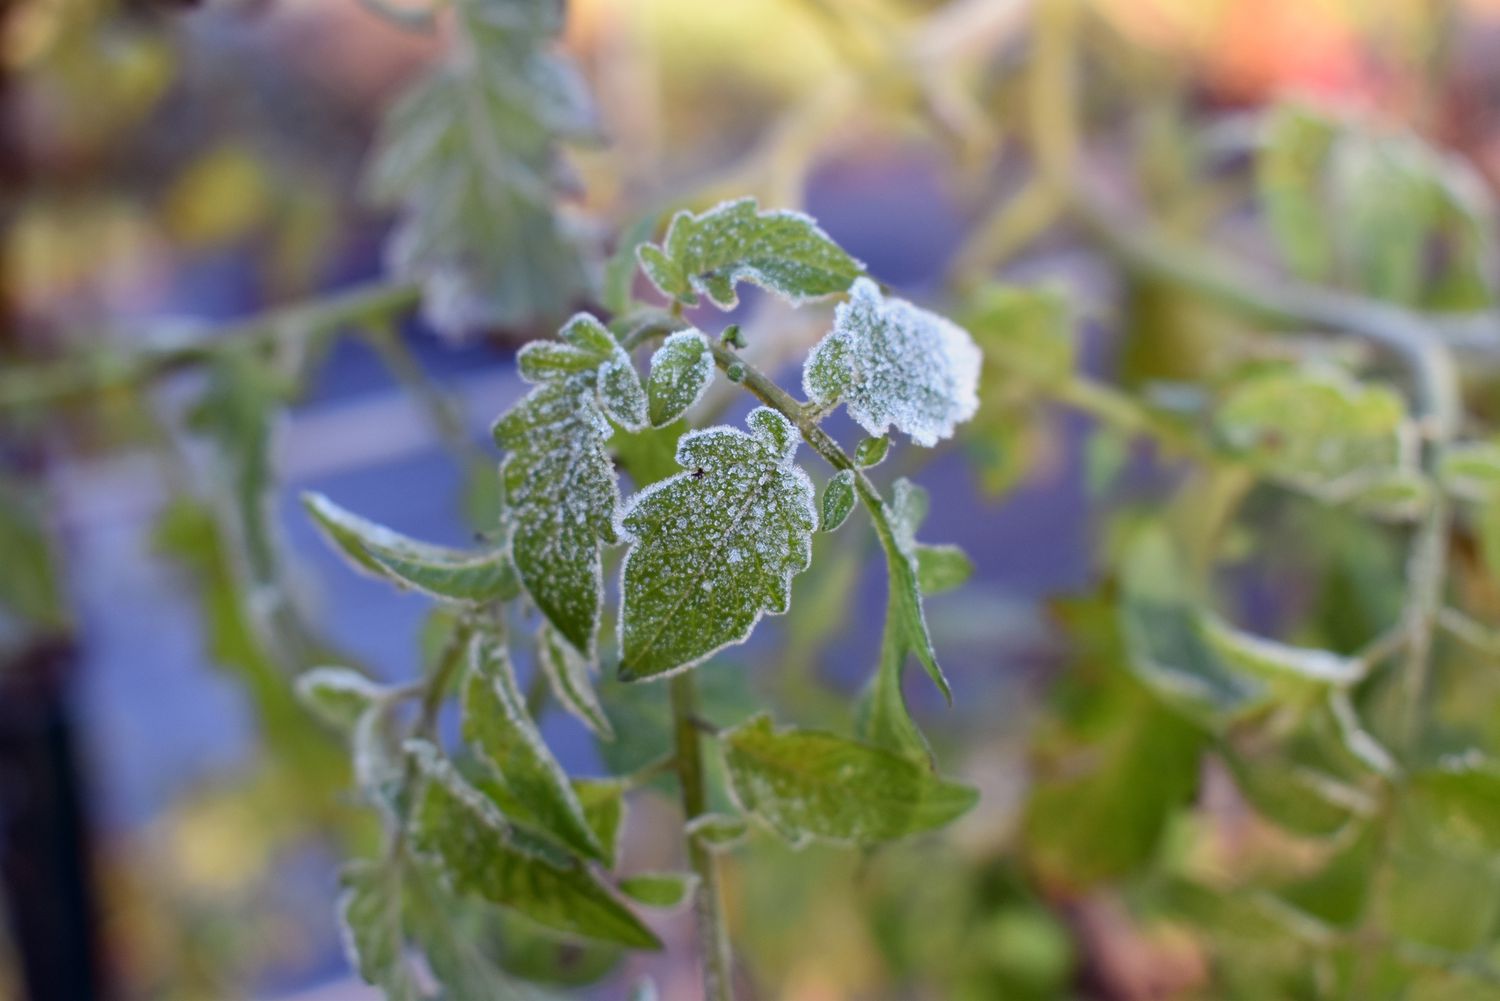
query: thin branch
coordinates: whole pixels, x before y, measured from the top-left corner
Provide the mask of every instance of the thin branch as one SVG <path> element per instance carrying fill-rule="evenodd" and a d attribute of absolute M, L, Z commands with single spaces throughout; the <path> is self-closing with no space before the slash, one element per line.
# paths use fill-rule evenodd
<path fill-rule="evenodd" d="M 98 348 L 53 362 L 13 366 L 0 373 L 0 411 L 61 403 L 110 390 L 133 387 L 212 360 L 225 350 L 273 344 L 284 338 L 314 338 L 342 327 L 363 326 L 407 312 L 420 300 L 420 289 L 417 285 L 377 283 L 267 312 L 244 320 L 198 328 L 188 334 L 156 339 L 121 349 Z"/>

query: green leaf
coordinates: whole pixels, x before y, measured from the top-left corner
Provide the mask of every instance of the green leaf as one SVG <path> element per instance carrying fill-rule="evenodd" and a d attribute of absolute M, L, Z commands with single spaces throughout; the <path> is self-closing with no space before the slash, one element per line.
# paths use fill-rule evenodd
<path fill-rule="evenodd" d="M 620 835 L 626 814 L 625 788 L 619 781 L 603 779 L 572 779 L 573 789 L 596 840 L 604 850 L 606 866 L 613 867 L 618 855 Z"/>
<path fill-rule="evenodd" d="M 861 440 L 854 450 L 853 459 L 855 465 L 861 468 L 870 468 L 878 465 L 885 459 L 889 451 L 891 442 L 888 435 L 882 435 L 877 437 L 872 437 Z"/>
<path fill-rule="evenodd" d="M 1487 854 L 1500 853 L 1500 763 L 1477 752 L 1447 756 L 1435 764 L 1413 772 L 1408 779 L 1416 802 L 1432 827 L 1447 837 L 1480 849 Z"/>
<path fill-rule="evenodd" d="M 975 789 L 935 777 L 928 768 L 890 751 L 820 731 L 788 729 L 775 730 L 769 716 L 760 715 L 721 735 L 724 758 L 734 794 L 739 803 L 798 848 L 814 840 L 851 845 L 870 845 L 941 827 L 968 811 L 978 799 Z"/>
<path fill-rule="evenodd" d="M 1439 459 L 1438 477 L 1449 491 L 1470 500 L 1486 501 L 1500 493 L 1500 443 L 1485 441 L 1473 441 L 1452 444 L 1443 450 Z"/>
<path fill-rule="evenodd" d="M 630 313 L 633 303 L 633 286 L 637 265 L 637 254 L 639 246 L 649 242 L 657 227 L 659 215 L 656 211 L 641 216 L 621 232 L 615 248 L 605 266 L 604 281 L 601 302 L 610 315 L 620 317 Z"/>
<path fill-rule="evenodd" d="M 577 862 L 566 864 L 524 848 L 495 806 L 464 781 L 430 744 L 413 740 L 406 747 L 426 780 L 414 812 L 413 833 L 417 847 L 440 863 L 447 878 L 457 892 L 470 893 L 501 906 L 508 907 L 549 928 L 633 948 L 658 949 L 661 941 Z"/>
<path fill-rule="evenodd" d="M 295 688 L 299 700 L 320 719 L 339 730 L 347 732 L 352 730 L 360 716 L 387 693 L 388 689 L 354 670 L 338 667 L 318 667 L 305 672 L 296 679 Z"/>
<path fill-rule="evenodd" d="M 480 631 L 471 639 L 469 671 L 463 688 L 463 735 L 492 767 L 502 783 L 544 831 L 581 855 L 601 861 L 606 857 L 563 770 L 550 753 L 525 708 L 524 700 L 517 687 L 507 651 L 494 636 Z"/>
<path fill-rule="evenodd" d="M 1025 859 L 1044 885 L 1066 895 L 1080 893 L 1097 883 L 1134 873 L 1151 871 L 1150 862 L 1160 852 L 1173 816 L 1189 803 L 1197 785 L 1205 736 L 1187 718 L 1164 705 L 1126 667 L 1118 614 L 1113 604 L 1098 599 L 1058 604 L 1055 615 L 1068 634 L 1072 659 L 1054 691 L 1052 718 L 1041 728 L 1033 746 L 1033 787 L 1021 824 Z"/>
<path fill-rule="evenodd" d="M 699 400 L 712 382 L 714 371 L 714 360 L 706 337 L 695 328 L 672 333 L 653 355 L 647 387 L 649 422 L 653 427 L 662 427 L 674 421 Z"/>
<path fill-rule="evenodd" d="M 858 715 L 858 732 L 862 738 L 916 760 L 930 762 L 930 752 L 907 707 L 902 689 L 902 678 L 907 660 L 914 656 L 951 704 L 951 689 L 937 662 L 923 612 L 915 534 L 928 510 L 927 493 L 903 477 L 894 483 L 891 503 L 881 502 L 881 515 L 889 529 L 881 535 L 888 571 L 888 593 L 880 655 L 874 679 L 861 703 Z"/>
<path fill-rule="evenodd" d="M 713 851 L 719 852 L 730 850 L 742 843 L 748 835 L 748 825 L 742 816 L 720 813 L 700 814 L 686 824 L 684 830 L 686 835 Z"/>
<path fill-rule="evenodd" d="M 471 552 L 422 543 L 351 513 L 319 493 L 303 493 L 302 503 L 330 544 L 359 570 L 373 576 L 440 599 L 477 603 L 514 598 L 519 590 L 509 556 L 503 549 L 484 552 Z"/>
<path fill-rule="evenodd" d="M 642 873 L 623 878 L 618 882 L 621 892 L 642 904 L 655 908 L 675 908 L 688 899 L 697 886 L 698 877 L 690 873 Z"/>
<path fill-rule="evenodd" d="M 1122 568 L 1123 601 L 1119 610 L 1131 668 L 1138 677 L 1169 703 L 1207 722 L 1233 718 L 1262 703 L 1265 687 L 1254 678 L 1237 673 L 1226 664 L 1204 633 L 1203 619 L 1192 599 L 1183 559 L 1164 528 L 1154 524 L 1140 530 L 1127 549 Z"/>
<path fill-rule="evenodd" d="M 393 272 L 423 283 L 423 313 L 438 330 L 455 334 L 498 325 L 512 327 L 558 318 L 591 287 L 580 249 L 554 207 L 559 197 L 556 144 L 559 139 L 591 138 L 596 128 L 574 68 L 548 50 L 562 23 L 556 4 L 537 4 L 530 12 L 511 5 L 500 11 L 491 0 L 458 0 L 454 4 L 456 30 L 463 40 L 450 57 L 400 97 L 384 121 L 366 181 L 376 202 L 401 212 L 387 252 Z"/>
<path fill-rule="evenodd" d="M 821 516 L 818 530 L 825 533 L 834 531 L 840 527 L 852 511 L 857 499 L 854 487 L 855 473 L 850 470 L 839 470 L 826 484 L 821 501 Z"/>
<path fill-rule="evenodd" d="M 401 867 L 394 862 L 378 863 L 367 859 L 348 863 L 340 874 L 343 887 L 338 906 L 345 950 L 351 963 L 366 982 L 382 989 L 389 1001 L 412 1001 L 421 996 L 405 958 Z"/>
<path fill-rule="evenodd" d="M 952 545 L 932 545 L 918 544 L 915 548 L 919 588 L 923 595 L 932 595 L 955 589 L 963 584 L 973 575 L 974 564 L 959 547 Z"/>
<path fill-rule="evenodd" d="M 610 373 L 640 385 L 628 358 L 609 332 L 591 317 L 579 313 L 561 331 L 562 342 L 532 342 L 517 355 L 520 372 L 535 388 L 494 425 L 495 442 L 508 453 L 499 470 L 510 529 L 511 552 L 519 578 L 537 607 L 568 642 L 592 661 L 603 600 L 601 545 L 615 544 L 620 492 L 604 445 L 611 432 L 606 414 L 612 406 L 630 407 L 629 393 L 606 396 L 600 382 Z"/>
<path fill-rule="evenodd" d="M 871 435 L 881 436 L 891 427 L 908 434 L 917 444 L 929 447 L 952 435 L 957 425 L 973 416 L 978 407 L 977 389 L 981 366 L 981 353 L 967 332 L 946 319 L 899 299 L 884 299 L 874 281 L 861 278 L 853 284 L 849 300 L 836 308 L 833 329 L 815 346 L 804 367 L 803 388 L 810 402 L 827 409 L 843 401 L 854 419 Z"/>
<path fill-rule="evenodd" d="M 722 648 L 745 640 L 763 613 L 780 614 L 788 609 L 791 577 L 808 567 L 817 515 L 811 481 L 792 461 L 798 441 L 794 426 L 777 412 L 761 406 L 747 417 L 750 434 L 725 426 L 687 433 L 678 443 L 677 461 L 686 471 L 633 495 L 621 522 L 630 543 L 622 571 L 620 678 L 630 680 L 658 676 L 697 664 Z"/>
<path fill-rule="evenodd" d="M 630 478 L 637 490 L 676 474 L 680 470 L 675 460 L 676 444 L 687 430 L 686 421 L 678 420 L 662 428 L 649 428 L 636 434 L 618 429 L 609 442 L 609 449 L 616 458 L 619 466 Z"/>
<path fill-rule="evenodd" d="M 1267 371 L 1236 383 L 1217 408 L 1214 425 L 1224 442 L 1258 467 L 1275 476 L 1314 487 L 1356 474 L 1366 474 L 1394 466 L 1399 456 L 1398 431 L 1406 415 L 1401 396 L 1389 387 L 1360 384 L 1341 371 L 1328 369 Z"/>
<path fill-rule="evenodd" d="M 612 727 L 599 702 L 590 675 L 590 665 L 569 645 L 562 641 L 552 629 L 544 624 L 537 632 L 538 664 L 546 677 L 553 695 L 566 710 L 602 739 L 612 740 L 614 736 Z"/>
<path fill-rule="evenodd" d="M 976 293 L 962 318 L 965 327 L 972 332 L 984 354 L 986 365 L 984 384 L 987 392 L 1001 392 L 1018 378 L 1041 387 L 1055 386 L 1070 379 L 1077 365 L 1078 346 L 1074 336 L 1068 296 L 1061 288 L 987 285 Z"/>
<path fill-rule="evenodd" d="M 865 267 L 842 250 L 809 216 L 789 211 L 758 212 L 755 198 L 745 198 L 722 204 L 699 215 L 684 211 L 674 215 L 661 246 L 647 244 L 639 247 L 638 256 L 644 272 L 663 294 L 688 306 L 696 305 L 701 294 L 721 309 L 733 309 L 738 303 L 736 285 L 742 281 L 758 285 L 796 304 L 845 291 Z"/>
<path fill-rule="evenodd" d="M 1293 646 L 1238 630 L 1215 615 L 1205 613 L 1200 618 L 1203 635 L 1214 652 L 1230 667 L 1263 680 L 1280 689 L 1309 689 L 1320 694 L 1330 688 L 1346 688 L 1360 682 L 1368 672 L 1367 666 L 1355 658 L 1343 656 L 1326 650 Z"/>
<path fill-rule="evenodd" d="M 1326 116 L 1293 103 L 1276 107 L 1264 121 L 1260 152 L 1256 162 L 1256 178 L 1262 209 L 1272 235 L 1292 273 L 1307 280 L 1321 283 L 1331 276 L 1335 258 L 1332 230 L 1327 224 L 1325 212 L 1329 196 L 1324 169 L 1338 131 Z"/>
<path fill-rule="evenodd" d="M 5 568 L 0 574 L 0 656 L 30 641 L 32 630 L 65 630 L 68 617 L 52 547 L 44 521 L 45 505 L 39 491 L 18 480 L 0 475 L 0 566 Z"/>

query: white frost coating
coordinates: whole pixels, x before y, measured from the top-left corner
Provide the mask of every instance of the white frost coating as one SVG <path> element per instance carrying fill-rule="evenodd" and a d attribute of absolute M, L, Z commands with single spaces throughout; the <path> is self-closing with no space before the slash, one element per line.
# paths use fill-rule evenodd
<path fill-rule="evenodd" d="M 909 435 L 915 443 L 929 447 L 952 435 L 957 425 L 973 416 L 978 407 L 978 387 L 982 355 L 969 333 L 950 321 L 901 299 L 883 299 L 875 283 L 862 277 L 853 284 L 849 301 L 837 307 L 833 329 L 815 347 L 804 368 L 803 387 L 808 398 L 823 407 L 845 402 L 852 417 L 871 435 L 883 435 L 890 426 Z"/>
<path fill-rule="evenodd" d="M 754 197 L 722 202 L 699 216 L 685 210 L 674 215 L 660 247 L 643 243 L 636 252 L 644 273 L 665 295 L 693 306 L 701 294 L 723 310 L 738 306 L 737 283 L 747 282 L 773 292 L 795 305 L 844 291 L 852 280 L 864 271 L 864 265 L 844 251 L 810 216 L 791 210 L 759 211 Z"/>
<path fill-rule="evenodd" d="M 652 426 L 661 427 L 671 422 L 700 401 L 712 382 L 715 365 L 706 335 L 694 328 L 678 331 L 668 336 L 651 358 L 647 392 L 649 403 L 649 419 Z"/>
<path fill-rule="evenodd" d="M 792 462 L 799 439 L 790 423 L 777 412 L 762 406 L 747 417 L 751 433 L 721 425 L 683 435 L 675 459 L 686 471 L 641 490 L 630 499 L 618 525 L 618 533 L 631 544 L 621 569 L 621 676 L 629 678 L 658 678 L 694 666 L 726 647 L 745 641 L 764 614 L 783 614 L 789 606 L 791 579 L 811 563 L 811 534 L 817 523 L 814 488 L 806 473 Z"/>

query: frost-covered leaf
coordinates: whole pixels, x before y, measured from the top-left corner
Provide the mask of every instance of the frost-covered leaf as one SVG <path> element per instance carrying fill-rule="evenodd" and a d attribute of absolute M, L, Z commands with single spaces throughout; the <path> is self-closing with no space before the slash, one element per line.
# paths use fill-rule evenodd
<path fill-rule="evenodd" d="M 695 328 L 672 333 L 652 356 L 647 391 L 649 402 L 649 423 L 654 427 L 662 427 L 674 421 L 699 400 L 712 381 L 714 369 L 713 357 L 706 337 Z"/>
<path fill-rule="evenodd" d="M 972 576 L 974 565 L 962 549 L 953 545 L 928 545 L 918 544 L 915 550 L 919 587 L 922 595 L 934 595 L 957 588 Z"/>
<path fill-rule="evenodd" d="M 832 532 L 840 527 L 852 511 L 857 499 L 854 485 L 855 473 L 848 469 L 836 472 L 826 484 L 821 501 L 821 516 L 818 530 L 822 532 Z"/>
<path fill-rule="evenodd" d="M 1199 617 L 1202 632 L 1210 648 L 1231 669 L 1266 682 L 1275 690 L 1290 694 L 1305 692 L 1320 694 L 1331 687 L 1347 687 L 1361 681 L 1367 672 L 1366 666 L 1357 659 L 1340 655 L 1330 651 L 1289 645 L 1236 629 L 1215 615 L 1204 614 Z"/>
<path fill-rule="evenodd" d="M 924 738 L 911 718 L 902 691 L 902 678 L 907 660 L 914 656 L 949 701 L 952 691 L 936 660 L 923 610 L 915 534 L 927 512 L 927 493 L 903 477 L 894 484 L 891 502 L 881 504 L 881 517 L 889 527 L 888 533 L 880 533 L 888 570 L 888 595 L 880 655 L 875 677 L 860 707 L 859 732 L 863 738 L 916 760 L 928 760 L 930 755 Z"/>
<path fill-rule="evenodd" d="M 613 740 L 613 730 L 598 700 L 590 674 L 590 665 L 568 644 L 562 641 L 549 626 L 544 625 L 537 633 L 538 663 L 545 675 L 554 696 L 563 707 L 602 739 Z"/>
<path fill-rule="evenodd" d="M 871 468 L 882 462 L 888 454 L 891 442 L 888 435 L 883 435 L 876 437 L 872 437 L 861 440 L 854 450 L 853 459 L 855 465 L 861 468 Z"/>
<path fill-rule="evenodd" d="M 665 873 L 642 873 L 622 878 L 619 882 L 621 892 L 640 903 L 653 908 L 675 908 L 688 899 L 697 886 L 697 876 L 691 873 Z"/>
<path fill-rule="evenodd" d="M 836 308 L 833 328 L 815 347 L 804 368 L 803 391 L 812 402 L 827 409 L 843 401 L 854 419 L 871 435 L 883 435 L 891 426 L 909 435 L 915 443 L 929 447 L 952 434 L 956 426 L 973 415 L 977 409 L 981 354 L 968 333 L 948 320 L 899 299 L 884 299 L 874 281 L 862 278 L 853 284 L 849 300 Z"/>
<path fill-rule="evenodd" d="M 401 867 L 394 863 L 378 863 L 368 860 L 358 860 L 347 864 L 341 874 L 342 892 L 338 906 L 345 951 L 350 962 L 366 982 L 382 989 L 388 1001 L 411 1001 L 421 996 L 405 956 Z"/>
<path fill-rule="evenodd" d="M 535 388 L 494 425 L 495 442 L 508 452 L 500 472 L 515 568 L 528 594 L 561 635 L 588 658 L 592 660 L 603 598 L 600 546 L 615 543 L 619 495 L 614 470 L 604 446 L 611 432 L 605 412 L 610 403 L 620 404 L 619 392 L 605 400 L 601 383 L 606 374 L 638 380 L 627 356 L 611 334 L 593 318 L 579 313 L 562 328 L 562 342 L 532 342 L 517 355 L 520 372 Z"/>
<path fill-rule="evenodd" d="M 748 835 L 748 827 L 744 817 L 722 813 L 707 813 L 694 818 L 686 824 L 684 830 L 686 835 L 713 851 L 727 851 L 741 844 Z"/>
<path fill-rule="evenodd" d="M 399 98 L 384 121 L 367 178 L 370 194 L 379 204 L 399 209 L 399 218 L 386 252 L 393 272 L 422 283 L 424 316 L 440 331 L 457 334 L 492 326 L 515 326 L 560 317 L 590 286 L 580 249 L 555 206 L 560 194 L 557 140 L 592 136 L 595 124 L 574 67 L 548 50 L 561 25 L 557 4 L 545 2 L 523 5 L 482 0 L 455 0 L 455 26 L 462 39 L 451 56 Z"/>
<path fill-rule="evenodd" d="M 776 293 L 794 304 L 844 291 L 865 270 L 862 264 L 843 251 L 810 217 L 793 211 L 758 211 L 755 199 L 745 198 L 722 204 L 699 215 L 684 211 L 675 215 L 660 246 L 648 244 L 639 247 L 638 256 L 644 272 L 663 294 L 692 307 L 702 294 L 721 309 L 733 309 L 738 303 L 736 284 L 747 281 Z"/>
<path fill-rule="evenodd" d="M 360 716 L 387 693 L 387 689 L 356 671 L 339 667 L 318 667 L 305 672 L 298 677 L 295 686 L 297 696 L 304 705 L 327 724 L 346 732 L 352 730 Z"/>
<path fill-rule="evenodd" d="M 326 539 L 358 569 L 376 577 L 441 599 L 468 602 L 483 602 L 514 597 L 519 589 L 508 554 L 502 549 L 472 552 L 423 543 L 400 534 L 342 508 L 321 494 L 308 492 L 302 495 L 303 504 Z"/>
<path fill-rule="evenodd" d="M 581 865 L 537 853 L 524 845 L 493 804 L 460 777 L 431 744 L 413 740 L 406 748 L 425 780 L 413 814 L 413 836 L 419 849 L 437 861 L 454 889 L 512 909 L 547 928 L 635 948 L 658 949 L 661 941 Z"/>
<path fill-rule="evenodd" d="M 1400 395 L 1386 386 L 1362 385 L 1338 370 L 1281 370 L 1262 373 L 1238 382 L 1219 405 L 1214 416 L 1216 430 L 1227 445 L 1270 474 L 1295 482 L 1315 486 L 1393 466 L 1399 457 L 1398 429 L 1407 415 Z"/>
<path fill-rule="evenodd" d="M 968 810 L 978 799 L 974 789 L 938 778 L 925 766 L 890 751 L 820 731 L 774 728 L 769 716 L 761 715 L 721 735 L 724 758 L 736 800 L 796 847 L 814 840 L 853 845 L 870 845 L 941 827 Z"/>
<path fill-rule="evenodd" d="M 724 647 L 745 640 L 763 613 L 782 614 L 788 609 L 791 577 L 807 568 L 817 519 L 813 486 L 805 473 L 792 462 L 799 438 L 791 423 L 777 412 L 761 406 L 746 418 L 750 433 L 723 426 L 688 433 L 678 443 L 677 460 L 684 472 L 633 495 L 620 524 L 631 545 L 622 568 L 621 678 L 629 680 L 659 676 L 698 663 Z"/>
<path fill-rule="evenodd" d="M 470 640 L 470 664 L 463 695 L 463 728 L 465 738 L 492 767 L 503 786 L 524 805 L 528 814 L 544 831 L 578 854 L 603 861 L 605 854 L 563 769 L 555 760 L 526 711 L 524 700 L 517 687 L 507 650 L 492 636 L 481 631 Z"/>

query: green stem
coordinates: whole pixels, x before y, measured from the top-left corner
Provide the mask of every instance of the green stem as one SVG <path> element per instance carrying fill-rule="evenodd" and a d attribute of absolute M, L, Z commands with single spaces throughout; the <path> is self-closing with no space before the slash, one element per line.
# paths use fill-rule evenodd
<path fill-rule="evenodd" d="M 313 338 L 342 326 L 362 326 L 410 310 L 420 299 L 420 288 L 414 285 L 380 283 L 279 309 L 246 319 L 196 331 L 191 335 L 123 350 L 100 349 L 53 362 L 16 366 L 0 374 L 0 411 L 58 403 L 111 390 L 135 386 L 211 360 L 225 350 L 270 345 L 284 338 Z"/>
<path fill-rule="evenodd" d="M 705 1001 L 733 1001 L 732 962 L 719 878 L 713 854 L 696 838 L 689 837 L 687 847 L 690 863 L 698 879 L 694 907 L 700 947 Z M 669 679 L 676 749 L 675 765 L 680 785 L 685 824 L 708 812 L 700 735 L 695 719 L 697 712 L 696 678 L 692 671 L 684 671 Z"/>
<path fill-rule="evenodd" d="M 412 737 L 430 740 L 435 736 L 439 715 L 454 674 L 463 663 L 472 629 L 468 622 L 460 620 L 455 626 L 431 671 L 423 681 L 422 695 L 418 717 L 411 732 Z M 404 813 L 408 808 L 418 776 L 418 768 L 413 759 L 407 756 L 403 769 L 400 785 L 400 808 Z M 408 831 L 407 823 L 401 820 L 392 836 L 390 857 L 397 858 L 404 852 Z"/>

